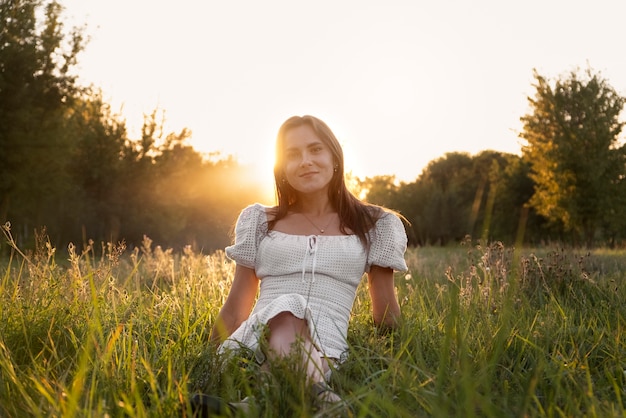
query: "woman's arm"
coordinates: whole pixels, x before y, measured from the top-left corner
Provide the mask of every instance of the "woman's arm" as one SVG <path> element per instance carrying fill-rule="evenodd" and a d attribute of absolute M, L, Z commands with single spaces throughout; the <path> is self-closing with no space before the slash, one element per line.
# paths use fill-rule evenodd
<path fill-rule="evenodd" d="M 256 297 L 259 285 L 259 281 L 254 270 L 237 264 L 231 289 L 227 298 L 217 317 L 211 332 L 210 339 L 211 343 L 218 345 L 229 337 L 239 326 L 242 322 L 248 318 L 253 307 Z"/>
<path fill-rule="evenodd" d="M 394 328 L 401 322 L 401 313 L 395 292 L 393 276 L 393 269 L 372 265 L 368 274 L 369 291 L 372 301 L 373 318 L 375 325 L 385 327 Z"/>

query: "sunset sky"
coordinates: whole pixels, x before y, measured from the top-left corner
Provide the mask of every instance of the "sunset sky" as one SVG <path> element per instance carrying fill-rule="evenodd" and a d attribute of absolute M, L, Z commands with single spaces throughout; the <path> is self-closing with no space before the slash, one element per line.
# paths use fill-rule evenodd
<path fill-rule="evenodd" d="M 102 88 L 105 100 L 126 118 L 131 137 L 138 138 L 143 115 L 158 107 L 166 111 L 166 130 L 177 132 L 185 126 L 193 131 L 191 143 L 197 150 L 232 155 L 245 164 L 254 163 L 270 181 L 275 131 L 291 115 L 313 114 L 326 121 L 345 147 L 347 169 L 359 176 L 394 175 L 401 181 L 414 181 L 428 162 L 452 151 L 478 152 L 487 149 L 520 153 L 519 118 L 528 111 L 527 96 L 533 94 L 533 69 L 552 79 L 577 68 L 598 70 L 620 94 L 626 95 L 626 2 L 622 0 L 427 1 L 409 0 L 372 1 L 368 0 L 258 1 L 60 0 L 66 8 L 64 16 L 85 27 L 91 41 L 79 59 L 81 82 Z"/>

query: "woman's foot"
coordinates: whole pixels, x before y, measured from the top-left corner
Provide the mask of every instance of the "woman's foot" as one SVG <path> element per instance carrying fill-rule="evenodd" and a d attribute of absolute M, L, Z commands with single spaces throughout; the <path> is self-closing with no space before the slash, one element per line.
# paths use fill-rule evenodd
<path fill-rule="evenodd" d="M 312 389 L 315 401 L 315 407 L 320 410 L 324 410 L 337 407 L 340 408 L 347 407 L 346 402 L 325 382 L 323 381 L 312 384 Z"/>
<path fill-rule="evenodd" d="M 252 397 L 245 397 L 245 398 L 238 402 L 231 402 L 229 403 L 230 407 L 239 413 L 242 413 L 247 416 L 250 411 L 250 404 L 254 398 Z"/>

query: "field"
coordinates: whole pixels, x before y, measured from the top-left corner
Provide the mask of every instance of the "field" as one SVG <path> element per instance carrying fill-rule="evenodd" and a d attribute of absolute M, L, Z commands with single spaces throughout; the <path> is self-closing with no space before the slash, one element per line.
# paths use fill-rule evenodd
<path fill-rule="evenodd" d="M 349 336 L 350 354 L 331 380 L 333 385 L 351 407 L 335 411 L 338 416 L 371 417 L 570 417 L 574 416 L 624 417 L 626 388 L 626 250 L 581 250 L 558 248 L 514 249 L 495 243 L 487 245 L 470 240 L 451 248 L 413 248 L 407 252 L 408 274 L 396 274 L 396 287 L 405 320 L 400 329 L 384 334 L 373 328 L 365 283 L 358 291 Z M 126 249 L 124 244 L 91 243 L 57 252 L 43 232 L 39 234 L 35 251 L 21 251 L 6 225 L 2 232 L 13 252 L 0 263 L 0 417 L 147 417 L 188 416 L 184 407 L 191 393 L 204 390 L 233 401 L 251 395 L 253 417 L 314 416 L 299 371 L 278 363 L 271 378 L 246 357 L 236 360 L 218 357 L 207 344 L 209 329 L 226 296 L 233 273 L 233 264 L 220 252 L 208 255 L 185 250 L 178 254 L 159 248 L 146 238 L 141 248 Z"/>

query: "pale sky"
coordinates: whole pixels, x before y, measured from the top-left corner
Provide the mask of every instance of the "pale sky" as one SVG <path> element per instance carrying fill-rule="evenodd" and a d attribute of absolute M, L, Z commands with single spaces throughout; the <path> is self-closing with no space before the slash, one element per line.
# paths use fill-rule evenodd
<path fill-rule="evenodd" d="M 428 162 L 454 151 L 475 153 L 488 149 L 519 154 L 519 118 L 528 112 L 527 95 L 534 95 L 532 70 L 536 68 L 541 75 L 554 79 L 578 67 L 598 71 L 622 95 L 626 95 L 626 1 L 622 0 L 468 0 L 464 1 L 356 0 L 241 0 L 237 1 L 191 0 L 59 0 L 67 8 L 63 15 L 87 26 L 86 32 L 92 39 L 78 60 L 82 82 L 100 87 L 115 112 L 123 111 L 132 138 L 138 138 L 143 116 L 158 107 L 166 111 L 168 133 L 187 127 L 194 133 L 190 143 L 200 151 L 232 155 L 244 164 L 256 163 L 270 182 L 275 135 L 282 121 L 293 115 L 312 114 L 324 120 L 343 143 L 347 169 L 359 177 L 394 174 L 399 181 L 414 181 Z"/>

